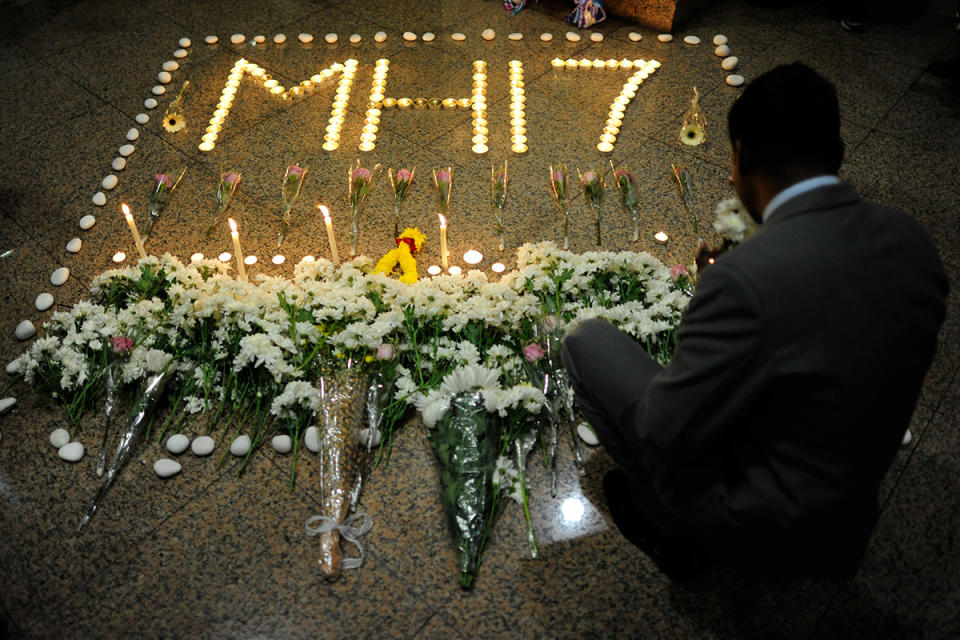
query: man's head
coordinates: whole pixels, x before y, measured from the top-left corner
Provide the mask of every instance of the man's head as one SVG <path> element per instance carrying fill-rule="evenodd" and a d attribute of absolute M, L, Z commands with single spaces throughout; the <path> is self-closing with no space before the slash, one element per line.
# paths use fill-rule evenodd
<path fill-rule="evenodd" d="M 839 130 L 839 108 L 835 89 L 831 83 L 801 62 L 775 68 L 752 81 L 731 107 L 728 117 L 728 126 L 733 152 L 733 175 L 735 188 L 752 215 L 758 220 L 771 190 L 776 191 L 808 177 L 825 174 L 837 174 L 842 160 L 844 147 Z"/>

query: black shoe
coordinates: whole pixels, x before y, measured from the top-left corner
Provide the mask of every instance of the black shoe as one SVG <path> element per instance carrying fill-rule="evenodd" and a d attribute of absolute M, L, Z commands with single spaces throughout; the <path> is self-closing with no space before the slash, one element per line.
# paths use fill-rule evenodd
<path fill-rule="evenodd" d="M 682 580 L 687 579 L 701 572 L 707 565 L 708 556 L 703 550 L 690 542 L 669 536 L 641 513 L 632 500 L 628 477 L 620 468 L 605 473 L 603 480 L 604 493 L 614 522 L 620 532 L 633 544 L 651 558 L 663 574 L 674 580 Z"/>

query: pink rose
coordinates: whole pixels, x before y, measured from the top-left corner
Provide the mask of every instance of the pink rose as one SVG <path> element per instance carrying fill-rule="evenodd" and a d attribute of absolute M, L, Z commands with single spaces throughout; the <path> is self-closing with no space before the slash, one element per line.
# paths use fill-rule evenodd
<path fill-rule="evenodd" d="M 675 281 L 681 277 L 690 275 L 687 269 L 684 264 L 677 264 L 670 269 L 670 274 L 671 278 Z"/>
<path fill-rule="evenodd" d="M 394 358 L 395 354 L 395 350 L 392 344 L 388 343 L 383 343 L 377 348 L 376 357 L 377 360 L 390 360 Z"/>
<path fill-rule="evenodd" d="M 289 174 L 294 176 L 301 177 L 303 173 L 303 168 L 298 165 L 290 165 L 287 170 Z"/>
<path fill-rule="evenodd" d="M 529 362 L 533 363 L 541 359 L 546 353 L 538 343 L 532 343 L 526 346 L 523 349 L 525 359 Z"/>
<path fill-rule="evenodd" d="M 552 175 L 552 181 L 556 183 L 561 183 L 565 180 L 565 176 L 562 170 L 556 170 Z"/>
<path fill-rule="evenodd" d="M 397 179 L 400 181 L 409 181 L 412 177 L 412 171 L 402 168 L 397 171 Z"/>
<path fill-rule="evenodd" d="M 363 167 L 359 167 L 354 171 L 352 176 L 354 181 L 369 181 L 371 174 L 369 170 Z"/>
<path fill-rule="evenodd" d="M 111 350 L 115 353 L 120 354 L 126 354 L 133 348 L 133 341 L 127 337 L 123 336 L 111 338 L 110 343 Z"/>
<path fill-rule="evenodd" d="M 450 183 L 451 179 L 449 171 L 445 170 L 440 171 L 436 172 L 436 177 L 438 182 L 443 183 Z"/>
<path fill-rule="evenodd" d="M 163 184 L 168 188 L 172 187 L 172 181 L 168 175 L 162 173 L 155 175 L 155 185 Z"/>
<path fill-rule="evenodd" d="M 223 180 L 227 183 L 232 185 L 236 183 L 240 178 L 240 174 L 235 171 L 230 171 L 224 176 Z"/>
<path fill-rule="evenodd" d="M 585 185 L 593 183 L 597 178 L 596 173 L 591 170 L 589 170 L 582 174 L 582 180 Z"/>

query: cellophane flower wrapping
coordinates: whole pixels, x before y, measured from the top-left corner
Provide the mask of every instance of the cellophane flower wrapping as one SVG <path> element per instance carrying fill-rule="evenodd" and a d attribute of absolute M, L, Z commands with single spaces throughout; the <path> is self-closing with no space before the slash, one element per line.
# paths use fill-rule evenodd
<path fill-rule="evenodd" d="M 319 452 L 320 472 L 319 486 L 321 514 L 342 524 L 355 506 L 369 451 L 368 441 L 364 437 L 370 387 L 373 377 L 370 371 L 349 361 L 342 366 L 328 369 L 319 380 L 320 404 L 316 425 L 319 430 L 320 448 Z M 319 533 L 319 566 L 322 575 L 329 580 L 336 580 L 341 574 L 342 554 L 339 529 Z"/>

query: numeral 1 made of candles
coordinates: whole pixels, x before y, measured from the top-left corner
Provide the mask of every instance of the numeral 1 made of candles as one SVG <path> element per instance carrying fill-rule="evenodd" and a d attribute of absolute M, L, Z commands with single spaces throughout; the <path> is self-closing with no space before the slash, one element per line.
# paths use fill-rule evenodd
<path fill-rule="evenodd" d="M 333 63 L 325 69 L 289 89 L 284 87 L 260 66 L 242 58 L 237 60 L 228 76 L 219 101 L 199 144 L 200 151 L 212 151 L 228 116 L 244 74 L 252 76 L 273 96 L 281 100 L 291 100 L 307 95 L 336 74 L 340 74 L 322 147 L 326 152 L 339 149 L 341 131 L 346 117 L 352 85 L 357 73 L 358 62 L 353 59 Z M 425 98 L 385 97 L 390 61 L 380 58 L 375 64 L 358 149 L 367 153 L 375 148 L 380 121 L 384 110 L 407 109 L 471 110 L 473 132 L 471 150 L 477 154 L 487 154 L 490 131 L 487 108 L 487 63 L 479 59 L 472 63 L 472 88 L 470 97 Z M 621 60 L 556 59 L 550 63 L 557 70 L 633 70 L 611 105 L 597 147 L 600 152 L 608 153 L 612 151 L 621 127 L 625 110 L 635 96 L 640 84 L 662 65 L 656 60 Z M 525 102 L 526 96 L 522 61 L 512 59 L 508 64 L 509 75 L 510 113 L 509 129 L 512 153 L 521 154 L 527 151 Z"/>

